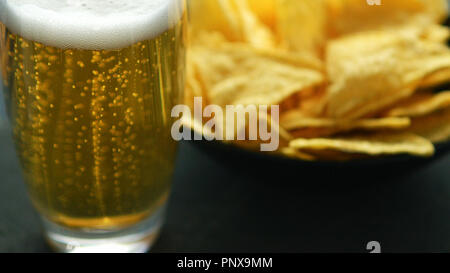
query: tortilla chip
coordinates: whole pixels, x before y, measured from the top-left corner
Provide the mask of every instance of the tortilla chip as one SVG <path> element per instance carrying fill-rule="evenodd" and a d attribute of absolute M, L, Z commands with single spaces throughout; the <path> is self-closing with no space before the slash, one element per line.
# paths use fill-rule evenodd
<path fill-rule="evenodd" d="M 258 48 L 275 48 L 275 39 L 272 33 L 258 18 L 251 10 L 248 5 L 247 0 L 234 0 L 241 22 L 241 29 L 243 30 L 244 40 L 246 41 L 251 45 Z"/>
<path fill-rule="evenodd" d="M 185 104 L 189 106 L 192 110 L 194 108 L 194 104 L 193 106 L 194 101 L 193 97 L 206 97 L 204 93 L 204 91 L 200 81 L 198 80 L 196 68 L 194 64 L 190 58 L 191 58 L 190 54 L 188 52 L 187 56 L 186 65 L 186 81 L 184 99 Z M 204 99 L 203 102 L 204 104 L 208 104 L 207 103 Z"/>
<path fill-rule="evenodd" d="M 281 148 L 280 151 L 281 154 L 291 158 L 304 160 L 307 161 L 314 161 L 316 158 L 313 156 L 309 154 L 302 152 L 298 151 L 298 150 L 291 147 L 283 147 L 285 148 Z"/>
<path fill-rule="evenodd" d="M 255 14 L 261 21 L 272 29 L 274 29 L 275 28 L 276 14 L 274 11 L 276 7 L 276 1 L 278 0 L 248 0 L 248 3 L 251 9 Z"/>
<path fill-rule="evenodd" d="M 208 96 L 211 103 L 222 105 L 236 105 L 240 104 L 245 105 L 253 104 L 260 105 L 269 105 L 278 104 L 295 93 L 311 87 L 324 83 L 324 75 L 319 71 L 302 67 L 295 65 L 291 62 L 286 62 L 279 58 L 265 54 L 250 47 L 242 44 L 236 44 L 224 43 L 213 48 L 206 46 L 195 46 L 191 48 L 192 59 L 196 66 L 200 76 L 203 85 L 208 92 Z"/>
<path fill-rule="evenodd" d="M 332 128 L 344 130 L 359 129 L 375 130 L 386 129 L 403 129 L 410 126 L 411 123 L 409 118 L 389 118 L 371 119 L 349 120 L 343 120 L 320 118 L 297 118 L 293 119 L 293 116 L 288 114 L 281 117 L 281 122 L 280 122 L 285 129 L 290 130 L 306 128 Z"/>
<path fill-rule="evenodd" d="M 351 136 L 340 138 L 328 138 L 306 139 L 297 139 L 290 142 L 290 147 L 302 150 L 334 150 L 349 153 L 367 154 L 372 156 L 402 154 L 409 154 L 417 156 L 432 156 L 434 153 L 434 147 L 432 143 L 426 139 L 416 135 L 407 133 L 385 134 L 387 133 L 376 133 L 378 134 L 355 136 Z"/>
<path fill-rule="evenodd" d="M 355 120 L 342 120 L 320 119 L 304 119 L 300 122 L 288 124 L 283 124 L 291 133 L 294 137 L 313 138 L 335 135 L 335 134 L 353 131 L 369 131 L 392 130 L 399 130 L 404 129 L 410 126 L 411 122 L 408 118 L 389 118 L 385 119 L 377 119 Z M 292 128 L 288 127 L 292 125 Z"/>
<path fill-rule="evenodd" d="M 447 0 L 382 0 L 380 5 L 370 5 L 364 0 L 328 0 L 330 15 L 330 22 L 334 22 L 330 25 L 332 36 L 338 36 L 358 32 L 383 29 L 408 24 L 416 24 L 439 23 L 447 17 Z"/>
<path fill-rule="evenodd" d="M 425 30 L 422 34 L 423 38 L 431 42 L 444 43 L 448 42 L 447 41 L 450 37 L 450 30 L 449 28 L 445 26 L 437 25 L 432 24 L 425 28 Z"/>
<path fill-rule="evenodd" d="M 310 54 L 306 52 L 290 52 L 278 49 L 274 50 L 273 49 L 269 49 L 255 48 L 253 51 L 258 54 L 284 63 L 290 64 L 301 67 L 320 71 L 324 73 L 325 71 L 325 65 L 323 61 Z"/>
<path fill-rule="evenodd" d="M 201 122 L 191 117 L 186 116 L 182 116 L 181 123 L 182 121 L 182 125 L 186 126 L 186 127 L 191 129 L 191 131 L 200 136 L 205 136 L 209 138 L 210 139 L 214 139 L 214 133 L 209 130 L 205 127 L 203 125 Z"/>
<path fill-rule="evenodd" d="M 411 122 L 409 118 L 392 118 L 370 119 L 351 120 L 319 118 L 310 118 L 302 116 L 302 113 L 294 110 L 285 113 L 281 116 L 280 123 L 286 130 L 289 130 L 294 137 L 313 138 L 322 137 L 355 130 L 362 131 L 394 130 L 399 130 L 404 129 L 410 126 Z"/>
<path fill-rule="evenodd" d="M 450 83 L 450 69 L 445 69 L 438 71 L 424 78 L 421 82 L 419 86 L 420 89 L 429 89 L 438 86 Z"/>
<path fill-rule="evenodd" d="M 243 41 L 243 36 L 240 24 L 239 16 L 233 8 L 228 0 L 224 1 L 220 0 L 213 1 L 207 0 L 191 0 L 188 5 L 189 9 L 189 14 L 191 33 L 192 38 L 195 38 L 199 34 L 203 32 L 217 31 L 223 34 L 229 41 Z M 206 13 L 209 16 L 205 16 Z"/>
<path fill-rule="evenodd" d="M 192 0 L 189 4 L 191 35 L 194 41 L 199 34 L 206 32 L 212 32 L 216 31 L 222 33 L 228 41 L 234 41 L 245 42 L 255 47 L 268 48 L 275 48 L 275 39 L 271 31 L 258 18 L 249 8 L 246 0 Z"/>
<path fill-rule="evenodd" d="M 418 28 L 414 27 L 406 27 L 401 29 L 382 31 L 374 31 L 351 35 L 330 42 L 327 49 L 327 69 L 331 83 L 328 89 L 328 94 L 326 110 L 326 116 L 333 118 L 357 118 L 374 114 L 392 104 L 413 94 L 423 80 L 437 72 L 450 68 L 450 50 L 445 44 L 437 43 L 427 40 L 421 35 L 429 31 L 429 27 Z"/>
<path fill-rule="evenodd" d="M 447 15 L 445 0 L 382 0 L 382 6 L 370 6 L 363 0 L 191 0 L 190 5 L 192 44 L 188 49 L 188 63 L 186 85 L 187 102 L 191 104 L 193 96 L 202 96 L 204 104 L 231 105 L 280 105 L 281 114 L 279 130 L 280 140 L 280 153 L 290 157 L 305 160 L 349 160 L 378 155 L 403 154 L 430 156 L 435 152 L 431 141 L 439 142 L 450 139 L 450 90 L 434 95 L 426 90 L 433 87 L 450 82 L 450 49 L 445 45 L 450 36 L 449 28 L 438 25 Z M 182 120 L 195 131 L 211 138 L 215 129 L 209 130 L 199 121 Z M 259 149 L 261 140 L 231 141 L 237 145 L 251 149 Z M 265 119 L 267 123 L 274 125 L 270 114 L 266 117 L 259 115 L 258 120 Z M 247 128 L 239 127 L 235 120 L 235 133 L 245 131 L 248 136 Z M 227 121 L 225 117 L 222 128 L 226 128 Z"/>
<path fill-rule="evenodd" d="M 319 86 L 312 88 L 306 89 L 299 93 L 297 93 L 292 96 L 284 101 L 280 106 L 281 111 L 285 116 L 288 112 L 297 117 L 310 118 L 315 118 L 319 116 L 323 111 L 325 104 L 326 94 L 325 90 L 325 86 Z"/>
<path fill-rule="evenodd" d="M 438 143 L 450 140 L 450 108 L 436 112 L 430 115 L 425 116 L 416 118 L 412 120 L 412 126 L 406 131 L 417 134 L 435 143 Z"/>
<path fill-rule="evenodd" d="M 277 13 L 278 25 L 277 27 L 281 42 L 284 47 L 292 51 L 305 52 L 309 52 L 313 55 L 318 57 L 323 55 L 323 51 L 326 38 L 326 18 L 327 12 L 325 0 L 304 0 L 300 1 L 296 0 L 277 0 Z"/>
<path fill-rule="evenodd" d="M 414 117 L 423 116 L 445 108 L 450 107 L 450 91 L 446 91 L 435 94 L 431 93 L 419 93 L 415 94 L 409 98 L 401 102 L 387 112 L 384 116 L 395 117 Z"/>
<path fill-rule="evenodd" d="M 420 0 L 423 4 L 425 7 L 425 12 L 426 16 L 428 16 L 434 21 L 440 23 L 442 22 L 448 17 L 449 13 L 449 9 L 448 0 Z"/>
<path fill-rule="evenodd" d="M 284 141 L 288 142 L 292 140 L 293 140 L 293 138 L 291 134 L 283 127 L 279 124 L 279 120 L 278 122 L 273 119 L 270 115 L 265 114 L 262 112 L 261 112 L 259 118 L 260 120 L 264 120 L 267 122 L 269 129 L 270 127 L 273 131 L 274 130 L 276 129 L 273 127 L 278 127 L 278 129 L 277 133 L 280 137 L 281 140 Z"/>

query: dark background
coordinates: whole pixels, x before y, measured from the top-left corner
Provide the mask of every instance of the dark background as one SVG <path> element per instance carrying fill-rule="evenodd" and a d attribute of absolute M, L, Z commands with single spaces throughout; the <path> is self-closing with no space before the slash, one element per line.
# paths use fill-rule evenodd
<path fill-rule="evenodd" d="M 357 177 L 351 172 L 341 175 L 327 175 L 325 179 L 319 175 L 304 174 L 300 169 L 285 173 L 281 162 L 270 167 L 253 168 L 262 162 L 247 162 L 245 158 L 237 163 L 245 167 L 241 169 L 231 167 L 210 154 L 189 143 L 181 143 L 174 181 L 174 186 L 168 209 L 167 221 L 152 251 L 159 252 L 366 252 L 366 243 L 373 240 L 380 241 L 383 252 L 450 252 L 450 156 L 445 156 L 428 165 L 418 167 L 401 174 L 382 174 L 375 169 Z M 9 133 L 3 123 L 0 130 L 0 252 L 50 252 L 41 234 L 39 219 L 27 197 Z M 246 163 L 254 167 L 245 172 Z"/>

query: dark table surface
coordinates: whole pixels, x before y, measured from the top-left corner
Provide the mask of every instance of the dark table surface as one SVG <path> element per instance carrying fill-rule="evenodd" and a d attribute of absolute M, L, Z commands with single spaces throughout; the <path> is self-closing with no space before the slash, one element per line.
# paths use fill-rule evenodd
<path fill-rule="evenodd" d="M 180 148 L 173 188 L 168 210 L 167 220 L 160 237 L 152 251 L 157 252 L 365 252 L 367 242 L 374 240 L 380 242 L 384 252 L 450 252 L 450 156 L 445 156 L 431 164 L 405 174 L 377 178 L 376 173 L 368 173 L 366 178 L 354 183 L 348 183 L 340 178 L 318 181 L 313 176 L 303 177 L 301 173 L 296 176 L 291 175 L 264 176 L 264 168 L 257 175 L 253 172 L 244 172 L 223 164 L 190 143 L 183 143 Z M 39 219 L 27 197 L 9 134 L 4 127 L 0 131 L 0 252 L 50 252 L 41 234 Z M 277 165 L 271 171 L 276 171 Z"/>

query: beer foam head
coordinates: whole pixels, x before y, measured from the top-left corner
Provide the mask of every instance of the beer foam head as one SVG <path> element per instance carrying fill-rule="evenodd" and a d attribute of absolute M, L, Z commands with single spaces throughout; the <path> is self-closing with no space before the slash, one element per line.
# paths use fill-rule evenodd
<path fill-rule="evenodd" d="M 31 40 L 36 41 L 52 46 L 63 48 L 73 48 L 99 50 L 104 49 L 119 49 L 143 40 L 155 37 L 168 29 L 173 24 L 179 20 L 184 7 L 182 1 L 178 0 L 0 0 L 0 20 L 13 32 Z"/>

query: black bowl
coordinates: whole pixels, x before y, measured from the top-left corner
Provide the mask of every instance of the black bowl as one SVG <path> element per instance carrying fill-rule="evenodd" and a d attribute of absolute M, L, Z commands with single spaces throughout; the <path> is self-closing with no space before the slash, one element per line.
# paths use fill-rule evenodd
<path fill-rule="evenodd" d="M 370 176 L 379 178 L 385 176 L 399 175 L 410 172 L 413 172 L 432 163 L 450 152 L 450 141 L 435 145 L 436 149 L 435 155 L 431 157 L 418 157 L 404 154 L 398 155 L 366 158 L 343 161 L 306 161 L 299 159 L 291 158 L 276 154 L 254 151 L 246 149 L 230 144 L 217 141 L 191 141 L 190 143 L 213 159 L 229 167 L 247 174 L 266 176 L 277 176 L 281 174 L 291 177 L 309 177 L 319 178 L 323 180 L 346 177 L 347 179 L 356 181 L 365 180 Z"/>
<path fill-rule="evenodd" d="M 367 158 L 344 161 L 307 161 L 285 157 L 285 156 L 248 150 L 231 144 L 227 144 L 219 141 L 193 141 L 193 145 L 204 152 L 212 158 L 224 164 L 246 173 L 258 174 L 263 176 L 274 175 L 275 177 L 282 173 L 286 174 L 290 177 L 300 176 L 305 177 L 318 177 L 324 180 L 339 178 L 346 178 L 357 182 L 370 176 L 378 177 L 387 175 L 390 176 L 412 172 L 437 160 L 450 151 L 450 141 L 435 145 L 436 151 L 434 156 L 425 158 L 406 155 L 399 155 Z M 450 89 L 450 83 L 436 88 L 436 91 Z M 450 26 L 450 17 L 448 17 L 444 25 Z M 450 47 L 450 41 L 448 43 Z"/>

